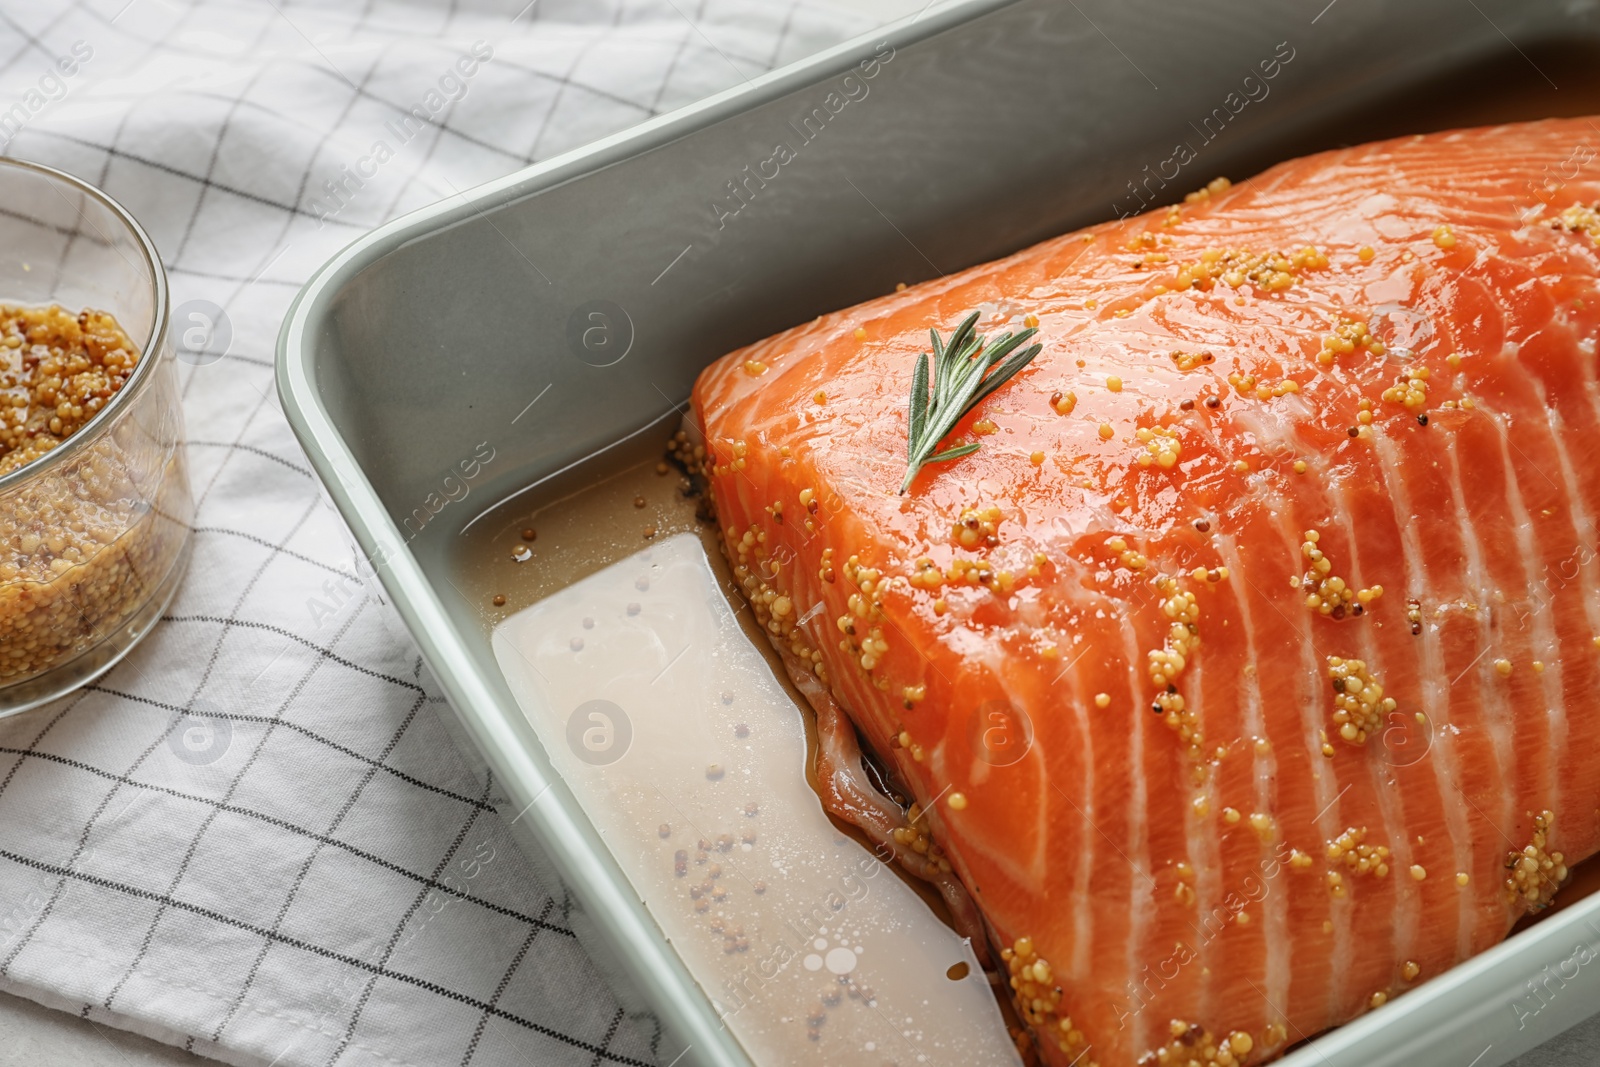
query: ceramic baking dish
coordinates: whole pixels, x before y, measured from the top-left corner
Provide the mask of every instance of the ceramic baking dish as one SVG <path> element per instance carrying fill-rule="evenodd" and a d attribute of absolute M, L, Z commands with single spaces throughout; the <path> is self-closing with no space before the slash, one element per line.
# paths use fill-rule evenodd
<path fill-rule="evenodd" d="M 391 603 L 450 699 L 465 745 L 493 768 L 528 856 L 579 901 L 579 934 L 625 996 L 654 1010 L 668 1028 L 662 1063 L 750 1064 L 551 765 L 500 674 L 474 607 L 444 577 L 453 538 L 489 505 L 647 427 L 671 426 L 698 370 L 726 351 L 817 315 L 1119 213 L 1174 200 L 1218 174 L 1242 178 L 1273 162 L 1319 148 L 1457 125 L 1600 111 L 1600 11 L 1593 2 L 1530 5 L 1507 0 L 1339 0 L 1263 6 L 1250 0 L 974 0 L 941 6 L 692 106 L 407 216 L 358 240 L 321 269 L 297 297 L 280 334 L 277 374 L 284 409 L 334 502 L 349 524 L 373 591 Z M 1283 1062 L 1343 1067 L 1411 1063 L 1493 1067 L 1549 1039 L 1600 1006 L 1600 895 L 1574 906 L 1363 1018 L 1301 1047 Z M 487 441 L 493 453 L 466 486 L 457 475 Z M 1174 166 L 1179 141 L 1197 157 Z"/>

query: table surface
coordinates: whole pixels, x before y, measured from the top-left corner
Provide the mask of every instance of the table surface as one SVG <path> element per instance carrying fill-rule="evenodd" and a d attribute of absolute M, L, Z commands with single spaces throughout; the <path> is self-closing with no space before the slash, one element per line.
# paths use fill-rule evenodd
<path fill-rule="evenodd" d="M 0 993 L 0 1067 L 173 1067 L 214 1062 L 124 1031 L 115 1030 L 66 1013 L 54 1011 L 15 997 Z M 1515 1061 L 1510 1067 L 1592 1067 L 1600 1058 L 1600 1015 L 1596 1015 Z"/>

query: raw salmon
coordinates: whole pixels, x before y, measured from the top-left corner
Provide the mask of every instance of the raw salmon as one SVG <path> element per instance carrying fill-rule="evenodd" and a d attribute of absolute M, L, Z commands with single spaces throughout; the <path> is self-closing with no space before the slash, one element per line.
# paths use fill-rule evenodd
<path fill-rule="evenodd" d="M 814 674 L 918 804 L 897 836 L 947 863 L 976 901 L 1033 1040 L 1048 1064 L 1255 1063 L 1398 996 L 1504 937 L 1516 919 L 1547 904 L 1571 865 L 1600 847 L 1600 558 L 1600 388 L 1594 355 L 1600 328 L 1600 170 L 1591 164 L 1598 125 L 1582 118 L 1461 131 L 1367 145 L 1288 162 L 1233 187 L 1220 180 L 1174 206 L 1050 240 L 1009 257 L 831 314 L 726 356 L 702 373 L 693 396 L 724 545 L 749 598 L 793 668 Z M 975 453 L 923 467 L 906 494 L 909 394 L 917 358 L 976 309 L 986 337 L 1037 325 L 1043 352 L 963 419 L 943 444 L 978 443 Z"/>

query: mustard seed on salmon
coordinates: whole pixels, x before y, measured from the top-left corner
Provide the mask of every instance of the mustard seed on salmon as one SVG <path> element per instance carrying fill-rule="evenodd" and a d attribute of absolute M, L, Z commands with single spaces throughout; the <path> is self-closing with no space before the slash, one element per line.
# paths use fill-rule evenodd
<path fill-rule="evenodd" d="M 1600 256 L 1589 206 L 1600 203 L 1600 170 L 1553 189 L 1536 223 L 1525 193 L 1592 131 L 1592 119 L 1562 119 L 1377 142 L 1284 163 L 1251 182 L 1214 184 L 1179 208 L 1119 219 L 814 319 L 725 356 L 702 372 L 692 396 L 710 495 L 726 538 L 817 657 L 803 665 L 850 720 L 974 903 L 1034 1055 L 1047 1067 L 1262 1064 L 1501 941 L 1516 922 L 1579 886 L 1572 869 L 1600 853 L 1600 703 L 1600 570 L 1593 547 L 1600 506 Z M 1030 724 L 1009 763 L 992 757 L 1010 722 Z M 963 331 L 989 341 L 952 365 L 946 340 Z M 1042 350 L 1015 366 L 999 347 L 1025 333 Z"/>

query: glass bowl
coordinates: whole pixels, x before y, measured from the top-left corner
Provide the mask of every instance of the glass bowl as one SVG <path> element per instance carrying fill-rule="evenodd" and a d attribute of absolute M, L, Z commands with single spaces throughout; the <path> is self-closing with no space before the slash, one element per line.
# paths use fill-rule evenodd
<path fill-rule="evenodd" d="M 90 332 L 102 329 L 84 311 L 109 313 L 120 325 L 139 357 L 116 393 L 83 399 L 77 410 L 91 417 L 50 451 L 0 475 L 0 717 L 34 707 L 83 686 L 118 662 L 154 624 L 174 594 L 189 554 L 193 508 L 185 462 L 183 424 L 168 329 L 168 285 L 157 251 L 134 217 L 105 194 L 68 174 L 31 163 L 0 158 L 0 305 L 60 309 Z M 22 361 L 43 354 L 33 333 L 17 327 L 10 311 L 0 312 L 0 404 L 27 404 L 15 382 Z"/>

